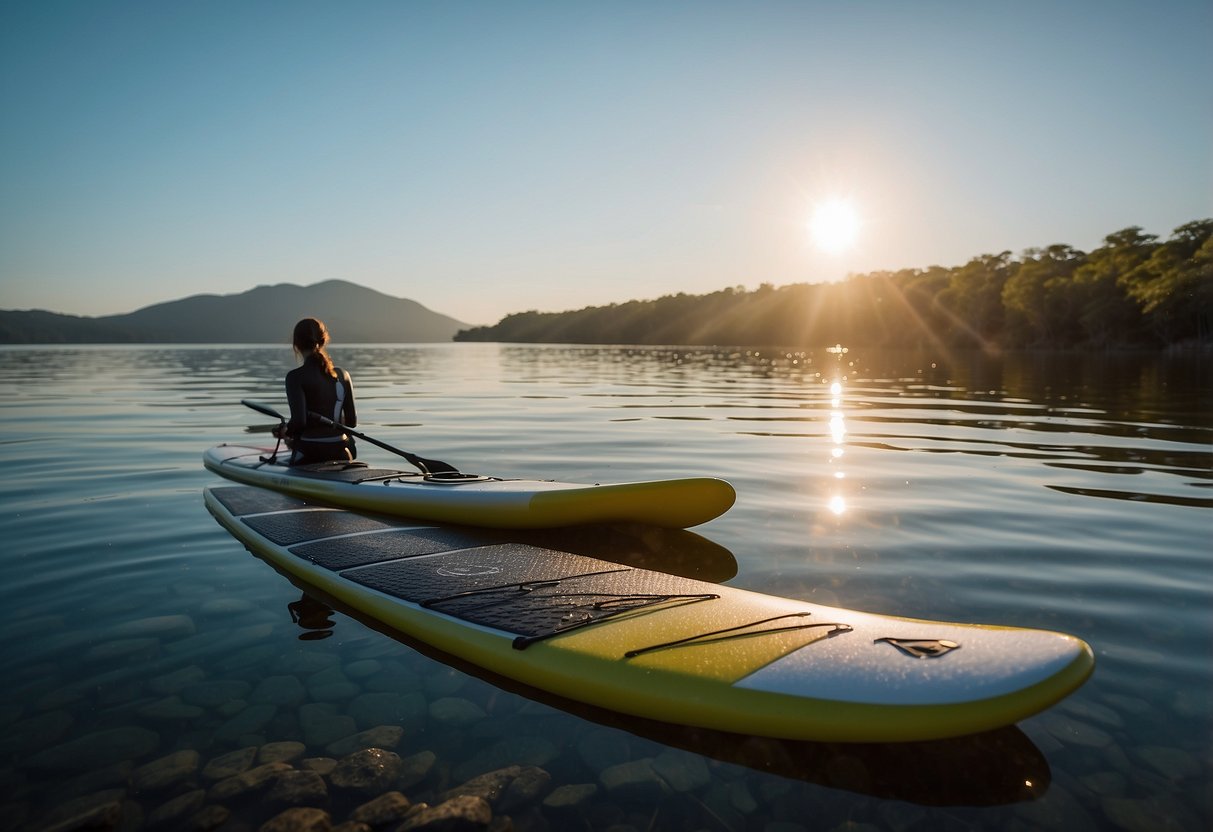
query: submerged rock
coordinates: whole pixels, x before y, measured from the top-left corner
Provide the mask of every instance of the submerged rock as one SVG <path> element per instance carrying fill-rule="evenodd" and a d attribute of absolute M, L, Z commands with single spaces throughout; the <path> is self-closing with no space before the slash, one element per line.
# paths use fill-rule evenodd
<path fill-rule="evenodd" d="M 258 646 L 265 642 L 273 633 L 276 625 L 273 621 L 268 623 L 252 624 L 232 629 L 229 633 L 233 645 L 243 645 L 250 644 Z M 277 651 L 270 648 L 269 655 L 276 655 Z"/>
<path fill-rule="evenodd" d="M 1068 718 L 1058 713 L 1045 713 L 1038 718 L 1048 731 L 1057 739 L 1065 745 L 1075 745 L 1090 748 L 1105 748 L 1113 744 L 1113 739 L 1108 733 L 1092 725 L 1073 718 Z"/>
<path fill-rule="evenodd" d="M 372 800 L 357 807 L 350 815 L 351 820 L 363 823 L 376 828 L 383 827 L 402 821 L 413 808 L 413 804 L 399 791 L 388 791 Z"/>
<path fill-rule="evenodd" d="M 410 693 L 419 691 L 421 684 L 416 674 L 392 662 L 377 673 L 364 679 L 364 686 L 368 691 L 397 693 L 406 692 Z"/>
<path fill-rule="evenodd" d="M 1157 746 L 1147 746 L 1137 749 L 1137 755 L 1149 766 L 1172 781 L 1197 776 L 1201 770 L 1201 765 L 1197 758 L 1188 752 L 1181 749 Z"/>
<path fill-rule="evenodd" d="M 498 800 L 512 781 L 518 777 L 522 770 L 521 766 L 515 765 L 482 774 L 444 792 L 439 798 L 444 801 L 459 796 L 475 796 L 480 797 L 492 804 Z"/>
<path fill-rule="evenodd" d="M 494 807 L 506 812 L 534 803 L 547 791 L 551 778 L 548 772 L 536 766 L 513 765 L 480 775 L 442 794 L 441 799 L 445 800 L 458 796 L 479 796 Z"/>
<path fill-rule="evenodd" d="M 584 784 L 570 784 L 559 786 L 545 797 L 543 801 L 544 807 L 557 811 L 562 811 L 577 808 L 593 798 L 599 792 L 599 788 L 596 784 L 586 783 Z"/>
<path fill-rule="evenodd" d="M 1123 719 L 1115 709 L 1099 703 L 1075 699 L 1071 699 L 1063 702 L 1060 707 L 1061 710 L 1078 718 L 1098 723 L 1115 729 L 1123 727 Z"/>
<path fill-rule="evenodd" d="M 1092 806 L 1078 800 L 1066 785 L 1054 779 L 1049 788 L 1047 799 L 1020 803 L 1014 805 L 1013 811 L 1019 820 L 1027 823 L 1031 829 L 1054 829 L 1077 832 L 1096 832 L 1105 828 L 1091 813 Z"/>
<path fill-rule="evenodd" d="M 313 641 L 307 650 L 296 650 L 280 655 L 279 660 L 275 663 L 275 667 L 279 672 L 299 674 L 314 674 L 332 667 L 340 662 L 340 658 L 336 653 L 328 652 L 321 652 Z"/>
<path fill-rule="evenodd" d="M 1176 692 L 1172 700 L 1172 709 L 1180 716 L 1192 719 L 1202 719 L 1208 714 L 1210 706 L 1210 695 L 1207 688 L 1201 689 L 1198 685 L 1196 689 L 1181 689 Z"/>
<path fill-rule="evenodd" d="M 201 811 L 205 805 L 206 791 L 201 788 L 178 796 L 155 808 L 147 817 L 147 823 L 148 827 L 169 826 L 175 829 L 180 827 L 180 821 Z"/>
<path fill-rule="evenodd" d="M 277 652 L 272 646 L 258 644 L 237 651 L 225 657 L 216 663 L 216 668 L 225 673 L 233 673 L 256 667 L 264 667 L 276 656 Z"/>
<path fill-rule="evenodd" d="M 559 756 L 559 749 L 550 741 L 542 737 L 524 736 L 516 736 L 496 743 L 480 751 L 470 758 L 454 768 L 453 774 L 457 779 L 466 780 L 482 773 L 506 767 L 513 764 L 543 766 Z"/>
<path fill-rule="evenodd" d="M 80 770 L 100 768 L 125 760 L 142 757 L 155 750 L 160 742 L 159 734 L 136 726 L 126 726 L 91 733 L 39 752 L 25 761 L 27 767 L 37 769 L 64 770 Z"/>
<path fill-rule="evenodd" d="M 409 789 L 424 781 L 429 775 L 435 765 L 437 758 L 433 752 L 426 750 L 402 759 L 400 774 L 398 780 L 398 787 L 402 789 Z"/>
<path fill-rule="evenodd" d="M 76 685 L 69 686 L 56 689 L 48 692 L 37 701 L 35 709 L 39 711 L 51 711 L 79 704 L 85 700 L 85 693 Z"/>
<path fill-rule="evenodd" d="M 211 788 L 208 794 L 209 799 L 221 803 L 235 798 L 244 797 L 268 789 L 283 773 L 294 770 L 289 764 L 276 762 L 262 765 L 215 783 Z"/>
<path fill-rule="evenodd" d="M 158 791 L 177 785 L 194 777 L 199 768 L 199 754 L 196 750 L 188 749 L 175 752 L 141 766 L 133 771 L 130 780 L 132 790 L 137 793 Z"/>
<path fill-rule="evenodd" d="M 481 721 L 487 717 L 486 712 L 476 704 L 466 699 L 450 697 L 443 697 L 430 703 L 428 710 L 429 718 L 445 726 L 463 727 Z"/>
<path fill-rule="evenodd" d="M 703 758 L 691 753 L 669 749 L 663 752 L 653 759 L 653 768 L 660 777 L 665 780 L 673 791 L 682 793 L 695 791 L 711 783 L 711 775 Z"/>
<path fill-rule="evenodd" d="M 256 605 L 247 600 L 234 598 L 220 598 L 206 601 L 198 607 L 200 612 L 206 615 L 220 615 L 224 616 L 252 611 L 258 609 Z"/>
<path fill-rule="evenodd" d="M 345 666 L 344 670 L 346 675 L 352 679 L 362 679 L 377 674 L 383 667 L 382 662 L 374 659 L 361 659 L 353 662 Z"/>
<path fill-rule="evenodd" d="M 303 743 L 295 741 L 280 741 L 262 745 L 257 754 L 257 762 L 262 764 L 270 762 L 292 762 L 301 757 L 306 752 L 306 747 Z"/>
<path fill-rule="evenodd" d="M 67 626 L 62 615 L 55 614 L 45 614 L 19 620 L 6 621 L 5 629 L 7 638 L 13 640 L 31 637 L 44 637 L 50 633 L 63 631 Z"/>
<path fill-rule="evenodd" d="M 513 813 L 537 803 L 550 790 L 551 774 L 544 769 L 534 766 L 524 766 L 518 776 L 511 782 L 498 802 L 494 803 L 494 807 L 505 813 Z"/>
<path fill-rule="evenodd" d="M 172 640 L 195 634 L 196 629 L 193 621 L 188 615 L 178 614 L 145 618 L 125 622 L 110 629 L 108 635 L 119 638 L 132 637 L 153 637 L 166 640 Z"/>
<path fill-rule="evenodd" d="M 97 690 L 96 702 L 98 706 L 104 709 L 114 706 L 125 705 L 139 699 L 142 695 L 143 684 L 141 680 L 131 679 L 119 683 L 111 684 Z"/>
<path fill-rule="evenodd" d="M 411 815 L 397 828 L 397 832 L 473 832 L 487 827 L 492 820 L 492 809 L 483 798 L 471 796 L 461 796 L 453 798 L 438 805 L 421 809 Z"/>
<path fill-rule="evenodd" d="M 611 766 L 630 761 L 632 757 L 631 745 L 621 732 L 600 728 L 589 731 L 577 741 L 576 749 L 579 756 L 591 770 L 598 771 Z"/>
<path fill-rule="evenodd" d="M 323 748 L 342 738 L 348 737 L 358 730 L 354 719 L 344 714 L 339 714 L 335 705 L 328 703 L 306 703 L 300 707 L 298 717 L 307 745 L 314 748 Z"/>
<path fill-rule="evenodd" d="M 256 757 L 258 750 L 256 746 L 249 746 L 222 755 L 211 760 L 202 771 L 203 778 L 209 781 L 221 780 L 238 775 L 250 769 Z"/>
<path fill-rule="evenodd" d="M 344 738 L 330 744 L 326 748 L 327 753 L 339 757 L 344 756 L 359 750 L 371 748 L 379 748 L 392 749 L 398 745 L 403 735 L 403 730 L 400 726 L 390 725 L 382 725 Z"/>
<path fill-rule="evenodd" d="M 329 684 L 309 687 L 308 691 L 312 699 L 323 702 L 346 702 L 361 694 L 361 687 L 351 682 L 336 682 Z"/>
<path fill-rule="evenodd" d="M 649 801 L 659 799 L 667 793 L 669 789 L 666 783 L 654 770 L 652 760 L 647 758 L 611 766 L 599 773 L 600 782 L 604 789 L 614 797 L 628 801 Z"/>
<path fill-rule="evenodd" d="M 331 818 L 327 812 L 317 808 L 290 808 L 266 822 L 259 828 L 259 832 L 331 832 L 332 827 Z"/>
<path fill-rule="evenodd" d="M 184 597 L 195 597 L 214 594 L 215 590 L 213 586 L 200 582 L 195 579 L 190 578 L 173 583 L 170 587 L 174 593 Z"/>
<path fill-rule="evenodd" d="M 65 735 L 75 722 L 74 716 L 64 710 L 56 710 L 36 715 L 16 722 L 0 733 L 0 755 L 25 754 L 55 742 Z"/>
<path fill-rule="evenodd" d="M 401 767 L 401 758 L 393 752 L 380 748 L 369 748 L 350 754 L 339 761 L 330 776 L 333 786 L 347 790 L 369 795 L 379 794 L 391 788 L 399 775 Z"/>
<path fill-rule="evenodd" d="M 209 832 L 220 827 L 227 822 L 232 812 L 225 807 L 217 804 L 213 804 L 192 815 L 175 827 L 174 832 Z"/>
<path fill-rule="evenodd" d="M 307 686 L 309 694 L 313 700 L 328 702 L 348 701 L 362 692 L 360 686 L 350 681 L 339 666 L 333 666 L 314 674 L 308 679 Z"/>
<path fill-rule="evenodd" d="M 1192 813 L 1169 796 L 1156 795 L 1144 798 L 1112 797 L 1102 799 L 1103 814 L 1116 828 L 1130 832 L 1179 832 L 1199 828 L 1199 821 Z"/>
<path fill-rule="evenodd" d="M 182 697 L 187 703 L 206 708 L 216 708 L 232 700 L 243 699 L 248 693 L 251 687 L 248 682 L 240 680 L 213 680 L 199 682 L 184 688 L 181 692 Z"/>
<path fill-rule="evenodd" d="M 1128 779 L 1124 774 L 1114 771 L 1104 771 L 1087 774 L 1079 777 L 1079 782 L 1096 795 L 1115 797 L 1123 794 L 1127 791 Z"/>
<path fill-rule="evenodd" d="M 468 680 L 467 676 L 455 670 L 439 666 L 425 674 L 421 681 L 423 687 L 427 695 L 434 699 L 451 696 L 462 689 L 466 684 Z"/>
<path fill-rule="evenodd" d="M 296 676 L 291 675 L 268 676 L 262 679 L 249 697 L 249 701 L 256 704 L 270 704 L 294 707 L 298 706 L 305 700 L 307 692 L 303 685 Z"/>
<path fill-rule="evenodd" d="M 428 708 L 427 703 L 423 695 L 417 692 L 402 694 L 390 692 L 372 692 L 359 695 L 350 702 L 347 711 L 348 715 L 354 719 L 360 729 L 389 724 L 413 726 L 425 718 Z"/>
<path fill-rule="evenodd" d="M 65 798 L 88 794 L 114 788 L 126 788 L 135 765 L 128 760 L 124 760 L 118 763 L 89 771 L 63 782 L 61 786 L 61 797 Z"/>
<path fill-rule="evenodd" d="M 121 789 L 113 789 L 95 793 L 71 800 L 56 807 L 43 819 L 39 828 L 40 832 L 69 832 L 86 829 L 114 829 L 122 817 L 125 792 Z"/>
<path fill-rule="evenodd" d="M 140 716 L 151 720 L 167 722 L 186 721 L 198 718 L 206 712 L 201 706 L 186 704 L 176 695 L 166 697 L 139 708 L 137 712 Z"/>
<path fill-rule="evenodd" d="M 205 679 L 206 673 L 195 664 L 190 666 L 165 674 L 151 678 L 148 683 L 150 689 L 155 693 L 162 695 L 168 695 L 180 693 L 185 688 L 198 683 Z"/>
<path fill-rule="evenodd" d="M 327 776 L 333 771 L 337 764 L 337 760 L 327 757 L 315 757 L 301 760 L 299 764 L 300 769 L 314 771 L 323 776 Z"/>
<path fill-rule="evenodd" d="M 292 770 L 283 773 L 277 778 L 266 794 L 264 799 L 270 803 L 279 805 L 321 807 L 327 805 L 329 796 L 327 785 L 323 777 L 318 772 L 303 770 Z"/>
<path fill-rule="evenodd" d="M 146 661 L 155 657 L 159 650 L 160 643 L 156 638 L 139 638 L 116 639 L 103 642 L 93 646 L 84 651 L 82 658 L 87 662 L 95 662 Z"/>
<path fill-rule="evenodd" d="M 323 687 L 328 685 L 349 683 L 349 679 L 339 665 L 330 664 L 323 669 L 311 674 L 308 679 L 307 684 L 308 688 Z"/>
<path fill-rule="evenodd" d="M 259 704 L 246 707 L 226 722 L 215 731 L 215 737 L 219 740 L 236 740 L 245 735 L 252 734 L 260 730 L 273 719 L 277 712 L 277 706 L 270 704 Z"/>
<path fill-rule="evenodd" d="M 729 799 L 730 806 L 739 813 L 743 815 L 750 815 L 757 811 L 758 805 L 745 780 L 737 780 L 727 784 L 726 789 Z"/>

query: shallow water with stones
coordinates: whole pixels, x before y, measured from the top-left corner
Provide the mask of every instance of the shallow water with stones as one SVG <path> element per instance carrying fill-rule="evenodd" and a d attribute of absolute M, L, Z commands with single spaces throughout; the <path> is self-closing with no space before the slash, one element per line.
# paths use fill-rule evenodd
<path fill-rule="evenodd" d="M 334 358 L 354 374 L 364 431 L 391 443 L 483 473 L 594 482 L 700 474 L 726 476 L 739 491 L 738 505 L 688 538 L 649 539 L 650 567 L 785 596 L 884 613 L 1063 630 L 1088 640 L 1098 655 L 1094 677 L 1066 701 L 1005 731 L 943 743 L 860 747 L 766 741 L 620 719 L 488 679 L 315 602 L 229 537 L 202 507 L 202 450 L 221 441 L 264 436 L 268 420 L 238 405 L 246 397 L 282 407 L 281 378 L 293 359 L 280 347 L 76 347 L 0 349 L 3 434 L 3 652 L 7 694 L 0 708 L 0 829 L 78 828 L 91 818 L 125 829 L 249 829 L 314 820 L 425 825 L 441 810 L 502 828 L 828 830 L 861 823 L 884 829 L 1207 829 L 1212 821 L 1209 520 L 1213 423 L 1207 362 L 1181 356 L 1001 356 L 709 349 L 452 345 L 334 347 Z M 392 457 L 364 444 L 362 458 L 388 464 Z"/>

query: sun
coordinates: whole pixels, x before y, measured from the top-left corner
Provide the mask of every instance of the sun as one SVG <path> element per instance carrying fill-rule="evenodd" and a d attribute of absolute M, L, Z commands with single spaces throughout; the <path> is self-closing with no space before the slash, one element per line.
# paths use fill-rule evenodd
<path fill-rule="evenodd" d="M 857 239 L 861 224 L 857 210 L 851 200 L 840 198 L 834 198 L 816 204 L 808 225 L 813 244 L 818 248 L 830 254 L 839 254 L 853 247 Z"/>

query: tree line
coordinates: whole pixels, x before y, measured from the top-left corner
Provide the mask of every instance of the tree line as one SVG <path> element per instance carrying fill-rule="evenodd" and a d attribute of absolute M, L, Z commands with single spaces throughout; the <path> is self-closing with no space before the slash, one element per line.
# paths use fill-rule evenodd
<path fill-rule="evenodd" d="M 455 341 L 720 345 L 772 345 L 816 347 L 837 343 L 875 347 L 960 346 L 986 349 L 1207 347 L 1213 344 L 1213 218 L 1182 224 L 1164 241 L 1133 226 L 1106 236 L 1101 246 L 1087 253 L 1066 244 L 975 257 L 963 265 L 854 275 L 839 283 L 728 288 L 705 295 L 681 294 L 563 312 L 525 312 L 508 315 L 495 325 L 460 330 Z"/>

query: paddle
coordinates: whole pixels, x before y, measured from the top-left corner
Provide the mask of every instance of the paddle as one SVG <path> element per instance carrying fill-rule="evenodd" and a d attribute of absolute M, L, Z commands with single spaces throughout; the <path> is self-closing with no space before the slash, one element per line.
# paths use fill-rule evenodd
<path fill-rule="evenodd" d="M 409 452 L 380 441 L 314 411 L 309 411 L 309 416 L 328 426 L 334 427 L 404 458 L 426 475 L 450 473 L 458 473 L 458 469 L 442 461 L 423 458 Z M 270 417 L 279 419 L 283 424 L 288 420 L 273 408 L 242 398 L 241 403 L 250 408 Z"/>

